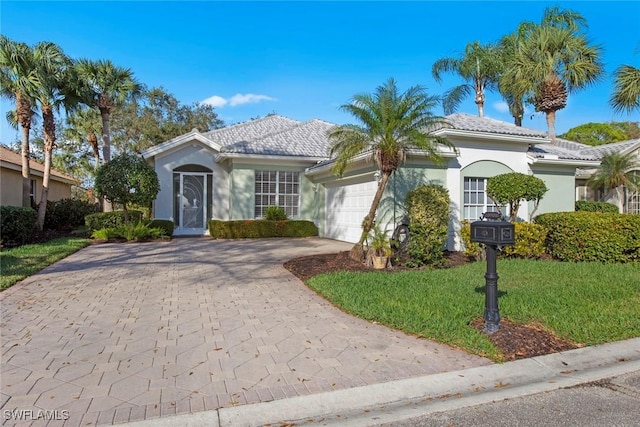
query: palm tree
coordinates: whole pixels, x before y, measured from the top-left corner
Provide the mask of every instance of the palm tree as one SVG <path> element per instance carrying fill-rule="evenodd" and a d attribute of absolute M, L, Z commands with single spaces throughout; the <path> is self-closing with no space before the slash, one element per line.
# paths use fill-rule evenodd
<path fill-rule="evenodd" d="M 82 142 L 84 141 L 88 142 L 92 150 L 94 161 L 94 169 L 97 170 L 100 165 L 100 153 L 97 133 L 100 132 L 100 117 L 99 113 L 96 109 L 82 108 L 67 117 L 67 126 L 65 132 L 65 136 L 69 139 Z"/>
<path fill-rule="evenodd" d="M 566 106 L 568 94 L 597 82 L 603 74 L 603 65 L 601 61 L 601 47 L 591 44 L 580 31 L 584 25 L 584 18 L 572 11 L 563 11 L 558 8 L 546 9 L 542 23 L 532 28 L 526 39 L 521 43 L 507 69 L 504 78 L 517 93 L 529 94 L 536 110 L 546 113 L 549 137 L 555 144 L 555 113 Z"/>
<path fill-rule="evenodd" d="M 353 158 L 364 153 L 370 153 L 381 173 L 379 184 L 368 214 L 364 219 L 362 226 L 363 230 L 359 241 L 352 249 L 351 256 L 356 259 L 363 260 L 363 245 L 373 225 L 376 212 L 389 178 L 404 160 L 409 149 L 416 148 L 424 151 L 428 159 L 438 163 L 443 161 L 438 152 L 438 143 L 452 148 L 451 143 L 445 139 L 433 137 L 430 133 L 437 125 L 446 125 L 445 119 L 432 115 L 431 110 L 438 104 L 438 98 L 427 95 L 421 86 L 413 86 L 403 93 L 399 93 L 394 79 L 389 79 L 385 84 L 378 87 L 374 94 L 358 94 L 353 97 L 352 102 L 341 106 L 342 110 L 351 114 L 360 124 L 353 124 L 338 126 L 329 131 L 329 137 L 332 142 L 330 153 L 335 159 L 333 170 L 337 175 L 342 175 Z"/>
<path fill-rule="evenodd" d="M 44 157 L 44 167 L 42 191 L 38 209 L 38 217 L 37 224 L 39 229 L 43 229 L 48 198 L 50 174 L 52 162 L 52 156 L 56 138 L 55 112 L 63 106 L 67 109 L 71 109 L 78 100 L 72 90 L 75 80 L 69 74 L 72 67 L 72 61 L 65 55 L 60 47 L 53 43 L 43 42 L 39 46 L 46 58 L 56 58 L 53 60 L 44 62 L 39 60 L 36 64 L 36 78 L 37 84 L 33 86 L 31 96 L 37 103 L 41 112 L 43 121 Z"/>
<path fill-rule="evenodd" d="M 587 185 L 594 189 L 604 188 L 605 193 L 605 197 L 609 197 L 614 191 L 616 193 L 617 205 L 622 213 L 625 206 L 624 189 L 635 191 L 640 188 L 640 174 L 636 173 L 640 170 L 640 162 L 632 153 L 625 155 L 614 152 L 603 156 L 600 166 L 597 170 L 587 181 Z"/>
<path fill-rule="evenodd" d="M 30 154 L 29 143 L 29 136 L 33 117 L 35 113 L 33 102 L 29 95 L 36 82 L 35 58 L 36 50 L 41 53 L 43 49 L 33 49 L 24 43 L 19 43 L 11 40 L 4 35 L 0 35 L 0 96 L 15 101 L 16 109 L 7 119 L 11 124 L 15 119 L 15 126 L 20 125 L 22 132 L 21 147 L 22 169 L 22 206 L 27 207 L 31 206 L 30 197 L 30 171 L 29 158 Z M 38 60 L 46 61 L 51 59 L 39 56 Z"/>
<path fill-rule="evenodd" d="M 142 90 L 142 85 L 138 83 L 134 77 L 133 72 L 129 69 L 116 66 L 109 60 L 92 61 L 87 59 L 77 60 L 77 71 L 82 82 L 85 86 L 85 96 L 84 102 L 91 107 L 99 109 L 102 119 L 103 163 L 109 163 L 111 156 L 111 145 L 110 116 L 114 107 L 121 105 L 127 100 L 135 98 Z"/>
<path fill-rule="evenodd" d="M 614 92 L 610 100 L 610 104 L 614 110 L 619 113 L 624 111 L 631 112 L 636 109 L 640 109 L 640 69 L 634 67 L 629 65 L 622 65 L 616 69 L 614 73 L 615 83 L 615 87 Z"/>
<path fill-rule="evenodd" d="M 462 57 L 458 58 L 441 58 L 432 65 L 432 75 L 437 82 L 441 81 L 441 74 L 448 72 L 455 73 L 467 83 L 454 87 L 446 92 L 443 99 L 444 114 L 449 114 L 455 111 L 464 98 L 474 93 L 474 101 L 477 105 L 479 117 L 483 117 L 484 113 L 485 91 L 495 89 L 502 69 L 502 64 L 496 46 L 490 45 L 482 45 L 478 41 L 468 44 Z"/>

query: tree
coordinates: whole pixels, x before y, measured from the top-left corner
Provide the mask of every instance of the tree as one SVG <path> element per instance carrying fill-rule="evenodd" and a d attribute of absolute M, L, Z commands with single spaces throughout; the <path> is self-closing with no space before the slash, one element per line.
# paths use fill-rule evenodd
<path fill-rule="evenodd" d="M 548 190 L 544 182 L 539 178 L 530 175 L 519 173 L 507 173 L 492 177 L 487 180 L 487 194 L 495 203 L 500 212 L 500 206 L 508 205 L 510 210 L 510 222 L 515 222 L 518 217 L 518 212 L 521 201 L 534 201 L 534 208 L 529 215 L 530 221 L 538 208 L 540 200 Z"/>
<path fill-rule="evenodd" d="M 478 41 L 467 44 L 464 54 L 459 58 L 443 58 L 436 61 L 432 67 L 432 75 L 437 82 L 441 82 L 441 74 L 448 72 L 455 73 L 467 83 L 454 87 L 446 92 L 443 99 L 444 114 L 449 114 L 455 111 L 464 98 L 474 93 L 474 101 L 477 105 L 479 117 L 483 117 L 484 113 L 485 91 L 489 89 L 495 89 L 502 69 L 502 63 L 496 47 L 492 45 L 482 45 Z"/>
<path fill-rule="evenodd" d="M 64 131 L 65 138 L 76 143 L 77 150 L 82 153 L 84 151 L 82 147 L 85 141 L 89 144 L 94 161 L 94 171 L 96 171 L 100 165 L 100 153 L 98 139 L 97 135 L 100 131 L 100 116 L 97 110 L 89 108 L 82 108 L 75 111 L 67 117 L 66 124 Z"/>
<path fill-rule="evenodd" d="M 588 145 L 594 146 L 622 141 L 629 139 L 624 131 L 620 127 L 616 126 L 612 123 L 587 123 L 570 129 L 564 134 L 560 135 L 560 137 L 573 141 Z"/>
<path fill-rule="evenodd" d="M 518 93 L 530 94 L 535 109 L 546 114 L 549 136 L 555 144 L 555 113 L 566 106 L 568 94 L 595 83 L 603 75 L 603 65 L 601 61 L 601 46 L 592 45 L 581 31 L 586 25 L 584 18 L 576 12 L 565 11 L 555 8 L 546 9 L 542 22 L 531 29 L 530 33 L 517 50 L 505 73 L 505 78 Z"/>
<path fill-rule="evenodd" d="M 634 110 L 640 109 L 640 69 L 634 67 L 629 65 L 622 65 L 616 69 L 614 73 L 615 85 L 614 92 L 611 97 L 610 103 L 615 112 L 620 113 L 626 111 L 630 113 Z"/>
<path fill-rule="evenodd" d="M 119 67 L 108 60 L 93 61 L 86 59 L 79 59 L 76 66 L 78 73 L 84 87 L 84 100 L 87 105 L 100 111 L 102 122 L 103 154 L 103 163 L 109 163 L 111 156 L 111 145 L 110 116 L 114 107 L 122 105 L 128 100 L 135 99 L 142 90 L 142 85 L 138 83 L 130 69 Z"/>
<path fill-rule="evenodd" d="M 111 121 L 112 135 L 112 144 L 122 152 L 140 152 L 147 148 L 188 132 L 196 127 L 200 132 L 204 132 L 221 127 L 223 123 L 218 117 L 213 108 L 208 105 L 183 105 L 171 94 L 167 92 L 162 88 L 154 88 L 143 91 L 136 102 L 128 102 L 114 110 Z"/>
<path fill-rule="evenodd" d="M 380 180 L 368 214 L 363 220 L 361 237 L 351 251 L 351 256 L 355 259 L 363 260 L 363 245 L 373 225 L 376 212 L 384 190 L 391 175 L 406 157 L 407 150 L 414 148 L 423 150 L 427 158 L 435 162 L 443 162 L 438 152 L 438 143 L 451 147 L 451 143 L 445 139 L 433 137 L 430 133 L 437 125 L 447 125 L 443 118 L 432 115 L 431 110 L 438 104 L 438 97 L 428 96 L 421 86 L 410 87 L 404 93 L 399 93 L 395 80 L 391 78 L 384 84 L 378 87 L 374 94 L 356 94 L 350 103 L 342 105 L 341 109 L 351 114 L 361 124 L 350 124 L 335 127 L 329 131 L 329 137 L 332 142 L 331 156 L 335 156 L 333 171 L 339 175 L 343 175 L 349 163 L 358 155 L 368 152 L 381 172 Z"/>
<path fill-rule="evenodd" d="M 640 171 L 640 163 L 633 153 L 625 155 L 613 152 L 602 157 L 600 166 L 592 176 L 587 181 L 587 185 L 593 189 L 598 189 L 603 188 L 605 192 L 605 197 L 610 197 L 615 191 L 618 209 L 623 212 L 625 207 L 624 188 L 634 191 L 640 189 L 640 174 L 637 173 Z"/>
<path fill-rule="evenodd" d="M 22 132 L 21 152 L 22 166 L 22 206 L 27 207 L 31 206 L 30 197 L 30 173 L 29 156 L 30 152 L 29 145 L 29 136 L 33 118 L 35 114 L 34 102 L 31 96 L 33 86 L 37 84 L 36 71 L 36 61 L 49 61 L 53 58 L 43 57 L 42 53 L 49 52 L 41 46 L 32 48 L 25 44 L 13 41 L 4 35 L 0 35 L 0 96 L 15 101 L 16 109 L 8 119 L 11 124 L 20 125 Z"/>
<path fill-rule="evenodd" d="M 43 42 L 35 49 L 40 51 L 36 57 L 36 73 L 35 82 L 30 91 L 30 97 L 35 100 L 42 114 L 43 126 L 44 154 L 44 169 L 41 196 L 38 208 L 38 219 L 37 224 L 39 229 L 43 228 L 45 219 L 53 152 L 55 146 L 56 136 L 55 113 L 62 107 L 68 110 L 74 107 L 79 101 L 73 90 L 73 86 L 75 79 L 70 76 L 72 61 L 65 55 L 60 47 L 53 43 Z M 47 61 L 38 61 L 38 56 L 51 58 Z"/>
<path fill-rule="evenodd" d="M 158 177 L 153 167 L 148 164 L 143 158 L 137 155 L 124 153 L 116 157 L 108 163 L 102 165 L 97 172 L 95 182 L 95 189 L 99 197 L 103 197 L 113 203 L 123 204 L 124 220 L 128 225 L 129 221 L 128 206 L 132 204 L 149 205 L 156 197 L 160 189 Z"/>

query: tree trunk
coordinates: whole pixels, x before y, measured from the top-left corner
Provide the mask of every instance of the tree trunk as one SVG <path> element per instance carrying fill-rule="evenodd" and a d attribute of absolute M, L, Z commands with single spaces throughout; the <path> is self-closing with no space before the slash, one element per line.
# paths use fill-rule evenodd
<path fill-rule="evenodd" d="M 31 193 L 30 164 L 29 151 L 29 127 L 22 127 L 22 140 L 21 147 L 22 169 L 22 207 L 31 207 L 30 193 Z"/>
<path fill-rule="evenodd" d="M 552 144 L 556 145 L 555 121 L 556 112 L 554 111 L 548 111 L 546 114 L 547 123 L 548 127 L 548 134 Z"/>
<path fill-rule="evenodd" d="M 364 262 L 364 250 L 363 246 L 373 226 L 376 212 L 385 189 L 390 175 L 390 172 L 383 172 L 375 195 L 371 205 L 370 211 L 363 221 L 361 238 L 350 251 L 350 257 L 357 261 Z"/>
<path fill-rule="evenodd" d="M 522 127 L 522 116 L 514 116 L 514 124 L 519 127 Z"/>
<path fill-rule="evenodd" d="M 39 230 L 43 230 L 45 220 L 48 197 L 50 176 L 52 161 L 52 154 L 55 143 L 55 124 L 53 111 L 50 106 L 46 108 L 42 108 L 44 147 L 44 154 L 45 158 L 42 189 L 41 198 L 39 203 L 37 225 Z"/>
<path fill-rule="evenodd" d="M 106 109 L 101 109 L 102 126 L 103 126 L 102 132 L 103 144 L 103 163 L 105 164 L 109 162 L 111 157 L 110 132 L 110 112 Z M 113 211 L 112 203 L 105 199 L 103 199 L 102 203 L 104 212 L 109 212 Z"/>
<path fill-rule="evenodd" d="M 619 186 L 615 189 L 617 201 L 617 205 L 620 213 L 624 213 L 625 198 L 624 195 L 624 188 L 623 186 Z"/>

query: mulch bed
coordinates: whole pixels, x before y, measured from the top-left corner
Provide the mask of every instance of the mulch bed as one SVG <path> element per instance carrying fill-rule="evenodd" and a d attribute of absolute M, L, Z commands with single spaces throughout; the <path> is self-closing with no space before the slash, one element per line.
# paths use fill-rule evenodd
<path fill-rule="evenodd" d="M 526 358 L 569 350 L 581 347 L 582 346 L 561 338 L 539 325 L 525 325 L 516 323 L 504 318 L 500 322 L 500 329 L 489 336 L 490 341 L 501 351 L 503 358 L 507 361 Z M 348 252 L 342 252 L 335 254 L 324 254 L 301 257 L 293 259 L 284 263 L 284 267 L 301 280 L 306 281 L 317 274 L 340 271 L 373 271 L 373 269 L 351 258 Z M 462 254 L 458 252 L 449 252 L 447 256 L 446 269 L 467 263 L 469 260 Z M 482 331 L 484 326 L 484 321 L 481 317 L 473 321 L 469 326 Z M 391 272 L 403 268 L 395 268 Z"/>

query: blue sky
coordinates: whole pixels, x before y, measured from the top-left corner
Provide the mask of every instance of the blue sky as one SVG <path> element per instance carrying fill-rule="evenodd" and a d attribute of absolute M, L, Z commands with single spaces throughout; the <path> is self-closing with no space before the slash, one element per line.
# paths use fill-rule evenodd
<path fill-rule="evenodd" d="M 606 77 L 593 87 L 570 95 L 567 107 L 558 113 L 556 128 L 559 134 L 582 123 L 632 120 L 640 122 L 640 113 L 614 114 L 607 104 L 613 88 L 611 73 L 620 64 L 640 65 L 640 1 L 617 2 L 581 1 L 557 2 L 536 1 L 352 2 L 314 2 L 116 1 L 106 2 L 84 1 L 62 2 L 4 1 L 0 2 L 0 32 L 14 40 L 34 44 L 42 40 L 58 43 L 70 57 L 112 60 L 115 64 L 132 69 L 138 80 L 150 87 L 162 86 L 184 103 L 211 102 L 222 119 L 229 125 L 273 112 L 299 120 L 317 118 L 340 124 L 350 122 L 352 118 L 338 109 L 356 93 L 369 92 L 393 76 L 402 90 L 414 85 L 425 86 L 429 94 L 438 95 L 461 82 L 454 76 L 446 76 L 442 83 L 436 83 L 431 75 L 431 66 L 438 58 L 459 56 L 467 43 L 477 40 L 483 43 L 495 41 L 513 30 L 523 20 L 539 22 L 545 7 L 556 5 L 580 12 L 588 20 L 590 40 L 603 46 Z M 485 107 L 485 116 L 512 122 L 498 94 L 489 93 Z M 0 142 L 9 143 L 20 137 L 7 125 L 4 116 L 11 104 L 1 101 Z M 544 115 L 530 111 L 522 125 L 536 129 L 547 130 Z M 470 97 L 458 111 L 477 115 L 476 106 Z M 443 114 L 439 107 L 434 113 Z"/>

